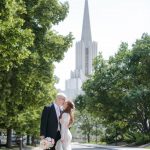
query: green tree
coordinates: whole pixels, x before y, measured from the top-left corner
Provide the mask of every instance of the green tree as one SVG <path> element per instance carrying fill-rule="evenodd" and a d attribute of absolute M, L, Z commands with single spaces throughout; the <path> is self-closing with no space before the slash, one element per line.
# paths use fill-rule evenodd
<path fill-rule="evenodd" d="M 1 102 L 0 109 L 1 119 L 0 123 L 2 127 L 6 127 L 8 131 L 8 135 L 10 135 L 12 123 L 15 117 L 11 117 L 11 119 L 8 118 L 11 116 L 15 116 L 14 111 L 11 112 L 10 109 L 12 110 L 13 109 L 11 104 L 12 98 L 11 99 L 12 93 L 12 86 L 11 82 L 13 79 L 13 73 L 12 69 L 17 68 L 21 65 L 22 65 L 24 60 L 29 57 L 30 53 L 29 46 L 30 48 L 33 44 L 34 36 L 31 29 L 23 29 L 22 27 L 25 21 L 20 17 L 20 15 L 26 13 L 26 11 L 23 5 L 22 1 L 17 2 L 13 0 L 9 0 L 7 1 L 4 0 L 0 1 L 0 75 L 1 73 L 0 82 L 0 98 Z M 8 110 L 7 107 L 8 105 L 10 105 Z M 9 141 L 8 146 L 10 146 L 10 142 Z M 9 136 L 8 137 L 10 140 Z"/>
<path fill-rule="evenodd" d="M 15 68 L 22 64 L 24 59 L 28 58 L 29 54 L 30 54 L 29 47 L 31 47 L 33 44 L 33 40 L 34 34 L 33 34 L 31 29 L 25 28 L 27 29 L 22 29 L 22 27 L 25 21 L 20 17 L 20 14 L 24 14 L 27 13 L 25 9 L 22 1 L 17 2 L 14 0 L 1 0 L 0 3 L 0 55 L 0 71 L 8 71 L 12 69 L 13 68 Z"/>
<path fill-rule="evenodd" d="M 129 73 L 130 77 L 131 87 L 126 94 L 126 96 L 124 98 L 123 103 L 125 107 L 125 109 L 128 108 L 126 112 L 130 116 L 128 119 L 130 123 L 131 128 L 134 127 L 133 129 L 138 131 L 140 133 L 145 134 L 149 134 L 150 132 L 150 125 L 149 127 L 150 121 L 150 117 L 149 119 L 150 111 L 150 97 L 149 99 L 150 93 L 150 80 L 149 76 L 150 72 L 150 66 L 149 68 L 150 62 L 150 36 L 147 34 L 143 34 L 142 38 L 137 40 L 136 41 L 134 45 L 133 43 L 132 53 L 130 58 L 129 69 Z M 130 108 L 129 106 L 130 103 Z"/>
<path fill-rule="evenodd" d="M 100 137 L 103 133 L 103 131 L 101 123 L 101 118 L 100 120 L 99 115 L 95 116 L 92 115 L 94 114 L 89 113 L 87 109 L 86 105 L 85 101 L 86 103 L 85 97 L 86 99 L 85 95 L 79 95 L 75 100 L 75 105 L 77 109 L 76 120 L 75 124 L 76 128 L 78 128 L 79 131 L 78 131 L 81 135 L 81 137 L 85 137 L 85 141 L 86 139 L 88 143 L 92 141 L 94 138 L 95 136 L 95 141 L 97 144 L 98 140 L 98 136 L 100 140 Z"/>
<path fill-rule="evenodd" d="M 61 4 L 58 0 L 36 0 L 32 1 L 28 0 L 22 0 L 18 1 L 14 0 L 2 0 L 0 3 L 0 23 L 1 27 L 0 40 L 1 44 L 0 49 L 0 58 L 1 56 L 0 64 L 1 70 L 0 85 L 0 98 L 1 102 L 0 109 L 0 124 L 1 128 L 6 128 L 8 131 L 8 137 L 7 144 L 9 148 L 11 145 L 10 138 L 11 140 L 11 129 L 15 129 L 18 134 L 24 134 L 25 132 L 29 134 L 36 135 L 39 128 L 40 117 L 41 111 L 43 106 L 50 103 L 56 93 L 54 86 L 55 82 L 54 73 L 54 62 L 58 62 L 64 58 L 64 54 L 71 45 L 72 41 L 72 36 L 73 35 L 69 34 L 65 36 L 61 35 L 52 29 L 53 25 L 55 25 L 64 20 L 68 12 L 68 3 Z M 30 131 L 27 127 L 32 124 Z M 31 117 L 28 116 L 32 113 Z"/>
<path fill-rule="evenodd" d="M 141 135 L 145 134 L 149 134 L 150 130 L 149 125 L 150 117 L 149 119 L 150 107 L 150 98 L 149 100 L 150 86 L 149 76 L 150 70 L 150 36 L 147 34 L 143 34 L 142 38 L 137 40 L 130 50 L 127 43 L 121 43 L 119 50 L 115 56 L 111 57 L 106 62 L 102 57 L 102 55 L 100 55 L 95 59 L 94 64 L 95 71 L 93 75 L 84 83 L 83 88 L 85 95 L 82 103 L 86 104 L 88 111 L 95 116 L 99 115 L 102 119 L 103 125 L 107 127 L 109 129 L 106 124 L 111 124 L 110 129 L 112 125 L 119 131 L 117 136 L 119 136 L 124 140 L 124 134 L 127 133 L 135 137 L 136 132 L 141 133 Z M 115 137 L 112 136 L 115 142 Z"/>

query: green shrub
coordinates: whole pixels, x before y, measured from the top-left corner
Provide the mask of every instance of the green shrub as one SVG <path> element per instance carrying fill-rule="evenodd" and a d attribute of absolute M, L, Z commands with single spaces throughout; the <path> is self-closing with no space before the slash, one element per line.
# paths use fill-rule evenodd
<path fill-rule="evenodd" d="M 137 145 L 145 144 L 149 142 L 150 140 L 150 135 L 146 134 L 138 133 L 135 134 L 136 141 L 135 141 Z"/>

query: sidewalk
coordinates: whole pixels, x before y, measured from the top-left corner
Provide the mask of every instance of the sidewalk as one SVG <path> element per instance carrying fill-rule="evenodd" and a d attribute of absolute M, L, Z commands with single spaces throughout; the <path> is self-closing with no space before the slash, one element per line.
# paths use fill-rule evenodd
<path fill-rule="evenodd" d="M 38 147 L 30 147 L 32 146 L 28 147 L 30 146 L 23 148 L 23 150 L 43 150 L 37 146 Z"/>
<path fill-rule="evenodd" d="M 22 150 L 43 150 L 38 147 L 36 147 L 26 146 L 28 147 L 23 147 Z M 0 147 L 0 150 L 19 150 L 19 147 L 14 148 L 10 149 L 4 147 Z"/>
<path fill-rule="evenodd" d="M 149 147 L 150 147 L 150 143 L 140 146 L 138 146 L 142 148 Z"/>
<path fill-rule="evenodd" d="M 146 150 L 146 148 L 142 147 L 134 147 L 120 146 L 115 146 L 107 145 L 93 144 L 80 144 L 82 143 L 78 144 L 81 145 L 93 148 L 93 147 L 96 148 L 110 149 L 119 150 L 117 149 L 122 150 L 127 150 L 131 149 L 138 150 Z M 77 143 L 76 142 L 76 144 L 77 144 Z"/>

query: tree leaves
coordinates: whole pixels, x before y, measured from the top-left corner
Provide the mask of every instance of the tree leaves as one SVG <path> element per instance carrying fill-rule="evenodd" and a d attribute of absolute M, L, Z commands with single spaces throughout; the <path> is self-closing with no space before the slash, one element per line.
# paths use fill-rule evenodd
<path fill-rule="evenodd" d="M 30 53 L 29 49 L 28 49 L 33 43 L 33 39 L 34 35 L 30 29 L 22 29 L 23 22 L 24 22 L 22 18 L 17 14 L 18 12 L 23 13 L 25 12 L 25 10 L 21 4 L 14 1 L 9 0 L 7 1 L 2 1 L 2 7 L 4 4 L 4 7 L 1 8 L 0 15 L 0 55 L 0 68 L 1 72 L 3 70 L 9 71 L 11 68 L 16 67 L 21 64 L 22 64 L 22 61 L 28 57 Z"/>
<path fill-rule="evenodd" d="M 65 36 L 61 35 L 52 29 L 52 26 L 64 20 L 67 15 L 68 11 L 68 3 L 61 3 L 57 0 L 18 0 L 2 0 L 0 3 L 0 75 L 0 103 L 0 128 L 13 128 L 19 134 L 25 134 L 26 131 L 29 134 L 38 134 L 39 129 L 40 117 L 43 106 L 49 104 L 53 100 L 56 93 L 56 90 L 54 86 L 55 82 L 54 73 L 54 62 L 57 62 L 63 59 L 65 53 L 72 44 L 72 34 L 70 33 Z"/>
<path fill-rule="evenodd" d="M 120 47 L 117 53 L 107 61 L 104 60 L 101 54 L 95 59 L 94 64 L 95 71 L 93 75 L 83 84 L 83 89 L 85 93 L 80 100 L 82 106 L 86 105 L 86 109 L 92 114 L 90 115 L 99 116 L 102 120 L 104 125 L 108 124 L 112 124 L 116 127 L 119 128 L 122 139 L 124 133 L 130 133 L 130 131 L 137 131 L 141 133 L 150 133 L 150 129 L 149 125 L 150 119 L 150 100 L 149 98 L 150 90 L 150 37 L 148 34 L 143 34 L 141 38 L 136 41 L 130 50 L 127 43 L 121 43 Z M 107 129 L 111 129 L 111 126 L 108 125 Z"/>

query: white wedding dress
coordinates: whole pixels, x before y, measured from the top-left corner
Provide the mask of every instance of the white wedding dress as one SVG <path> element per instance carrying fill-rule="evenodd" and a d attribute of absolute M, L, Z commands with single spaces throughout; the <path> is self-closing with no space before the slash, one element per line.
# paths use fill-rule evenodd
<path fill-rule="evenodd" d="M 61 129 L 60 134 L 61 132 L 61 138 L 57 143 L 55 149 L 58 150 L 71 150 L 71 144 L 72 136 L 70 131 L 69 128 L 70 115 L 67 113 L 63 113 L 61 120 L 60 118 Z"/>

